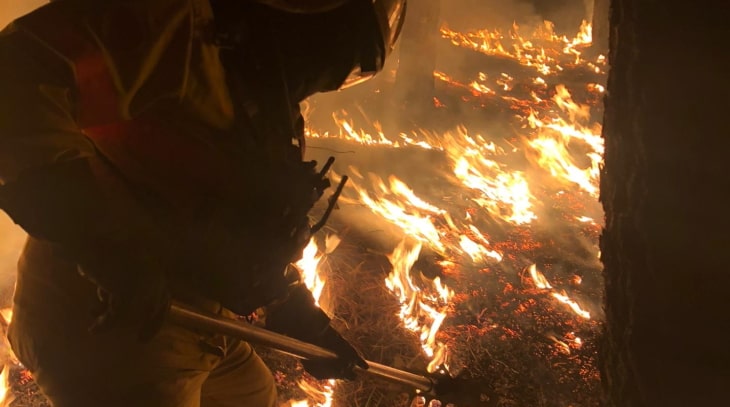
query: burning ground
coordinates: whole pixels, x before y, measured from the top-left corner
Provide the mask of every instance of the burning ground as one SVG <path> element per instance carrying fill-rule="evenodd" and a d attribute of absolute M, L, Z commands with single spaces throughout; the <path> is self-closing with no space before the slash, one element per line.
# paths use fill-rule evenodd
<path fill-rule="evenodd" d="M 398 98 L 393 72 L 356 96 L 346 93 L 315 99 L 307 106 L 310 120 L 309 154 L 321 162 L 330 154 L 338 158 L 333 171 L 351 177 L 328 232 L 343 239 L 338 249 L 328 255 L 321 272 L 332 313 L 341 329 L 372 360 L 419 372 L 443 370 L 475 379 L 484 406 L 593 406 L 599 402 L 599 376 L 596 365 L 597 339 L 600 333 L 602 280 L 597 244 L 603 216 L 598 201 L 598 177 L 603 151 L 600 126 L 605 65 L 604 56 L 590 53 L 590 28 L 586 23 L 573 39 L 555 34 L 549 23 L 530 30 L 514 26 L 510 32 L 483 30 L 456 32 L 443 25 L 433 92 L 426 106 Z M 407 406 L 414 396 L 378 382 L 337 383 L 332 403 L 331 388 L 307 393 L 319 399 L 294 405 L 330 405 Z"/>
<path fill-rule="evenodd" d="M 574 38 L 558 36 L 548 23 L 533 30 L 514 26 L 511 31 L 476 30 L 460 33 L 442 25 L 433 91 L 423 104 L 397 97 L 393 68 L 360 89 L 314 99 L 305 105 L 310 124 L 307 152 L 321 163 L 335 155 L 333 181 L 346 174 L 350 177 L 333 217 L 300 266 L 337 327 L 371 360 L 419 372 L 444 370 L 476 379 L 484 406 L 593 406 L 598 404 L 597 338 L 600 332 L 602 279 L 597 246 L 603 216 L 598 203 L 598 172 L 604 147 L 600 135 L 601 102 L 605 69 L 604 57 L 589 53 L 590 29 L 586 24 Z M 298 363 L 261 349 L 279 381 L 282 402 L 297 406 L 409 406 L 414 396 L 407 390 L 367 379 L 351 383 L 316 383 L 303 379 Z M 14 406 L 35 406 L 43 403 L 22 368 L 10 363 Z"/>

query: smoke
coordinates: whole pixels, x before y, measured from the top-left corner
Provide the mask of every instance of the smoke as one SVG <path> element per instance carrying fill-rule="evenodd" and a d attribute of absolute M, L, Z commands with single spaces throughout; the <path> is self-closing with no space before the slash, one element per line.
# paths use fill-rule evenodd
<path fill-rule="evenodd" d="M 515 67 L 487 66 L 479 56 L 463 52 L 455 53 L 448 40 L 440 38 L 439 27 L 446 26 L 458 32 L 469 32 L 479 30 L 499 30 L 507 34 L 517 23 L 521 35 L 526 36 L 544 25 L 544 21 L 551 21 L 557 34 L 573 37 L 579 30 L 583 20 L 590 21 L 592 17 L 594 0 L 420 0 L 411 2 L 398 46 L 386 63 L 384 70 L 374 79 L 364 84 L 343 91 L 317 95 L 310 99 L 311 123 L 318 128 L 326 128 L 331 125 L 330 114 L 338 109 L 361 108 L 360 102 L 366 100 L 375 92 L 390 92 L 388 97 L 409 104 L 410 114 L 420 109 L 421 105 L 430 105 L 434 91 L 429 81 L 434 70 L 445 72 L 457 79 L 472 80 L 478 69 L 486 69 L 490 75 Z M 402 119 L 403 115 L 386 105 L 374 107 L 372 103 L 366 108 L 386 125 L 393 124 L 401 130 L 407 123 Z M 428 115 L 431 109 L 423 109 Z"/>
<path fill-rule="evenodd" d="M 583 19 L 591 19 L 594 0 L 454 0 L 442 1 L 442 18 L 454 29 L 460 31 L 467 31 L 487 28 L 505 30 L 509 29 L 513 23 L 527 27 L 536 27 L 546 20 L 553 21 L 559 33 L 571 35 L 577 31 Z"/>
<path fill-rule="evenodd" d="M 487 28 L 492 29 L 508 30 L 513 24 L 528 25 L 538 24 L 542 21 L 533 3 L 525 0 L 509 0 L 505 1 L 495 0 L 456 0 L 442 2 L 442 18 L 451 28 L 462 32 Z"/>

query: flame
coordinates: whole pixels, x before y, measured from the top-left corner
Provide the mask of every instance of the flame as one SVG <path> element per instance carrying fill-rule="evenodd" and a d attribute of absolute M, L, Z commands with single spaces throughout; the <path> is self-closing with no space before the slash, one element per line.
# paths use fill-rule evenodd
<path fill-rule="evenodd" d="M 442 240 L 441 232 L 435 223 L 435 217 L 439 215 L 445 215 L 446 211 L 435 206 L 418 197 L 405 183 L 394 176 L 389 177 L 388 184 L 375 174 L 369 174 L 373 192 L 362 186 L 355 179 L 348 184 L 358 193 L 358 201 L 364 204 L 379 216 L 402 229 L 406 235 L 414 237 L 420 241 L 425 242 L 439 251 L 444 252 L 446 248 Z"/>
<path fill-rule="evenodd" d="M 442 35 L 457 45 L 470 47 L 484 53 L 515 60 L 524 66 L 535 68 L 538 75 L 529 81 L 529 94 L 513 93 L 516 79 L 507 73 L 492 76 L 480 71 L 473 80 L 460 81 L 443 72 L 434 72 L 435 78 L 479 100 L 490 100 L 501 103 L 516 113 L 525 135 L 515 143 L 496 143 L 490 138 L 459 125 L 451 131 L 435 133 L 424 129 L 416 132 L 386 135 L 379 123 L 373 122 L 359 130 L 348 113 L 343 111 L 332 115 L 338 130 L 332 133 L 309 131 L 310 138 L 336 137 L 361 144 L 393 148 L 415 147 L 443 152 L 450 169 L 445 180 L 462 191 L 473 191 L 467 197 L 468 203 L 445 205 L 421 196 L 403 180 L 393 175 L 384 179 L 372 173 L 364 176 L 358 168 L 350 167 L 348 171 L 354 175 L 348 187 L 357 194 L 351 201 L 364 205 L 385 221 L 398 227 L 405 237 L 389 257 L 393 268 L 385 283 L 401 305 L 399 316 L 407 329 L 417 333 L 425 354 L 432 360 L 428 367 L 432 371 L 448 361 L 448 350 L 436 337 L 446 317 L 448 306 L 454 293 L 437 278 L 427 288 L 411 269 L 424 245 L 444 256 L 451 265 L 461 255 L 473 263 L 503 261 L 504 253 L 494 249 L 476 218 L 486 213 L 492 219 L 512 226 L 526 226 L 539 220 L 535 208 L 540 201 L 531 187 L 528 171 L 515 169 L 511 154 L 522 152 L 534 166 L 530 172 L 543 171 L 553 183 L 567 190 L 577 189 L 595 197 L 598 193 L 598 177 L 604 149 L 599 126 L 591 122 L 590 106 L 576 102 L 565 85 L 550 86 L 546 79 L 567 67 L 582 65 L 591 70 L 604 66 L 605 58 L 586 61 L 580 51 L 591 42 L 590 24 L 584 23 L 574 39 L 556 35 L 551 24 L 546 23 L 528 40 L 521 36 L 515 24 L 508 37 L 497 31 L 481 31 L 462 35 L 442 27 Z M 529 270 L 535 285 L 581 318 L 590 319 L 590 314 L 564 292 L 556 289 L 534 265 Z M 591 84 L 585 89 L 595 95 L 606 91 L 601 84 Z M 593 217 L 578 214 L 573 218 L 582 223 L 594 224 Z M 443 103 L 436 98 L 435 105 L 443 108 Z"/>
<path fill-rule="evenodd" d="M 291 407 L 332 407 L 333 403 L 333 398 L 336 384 L 336 380 L 328 380 L 317 383 L 313 383 L 305 380 L 300 380 L 298 384 L 301 389 L 308 395 L 310 399 L 297 401 L 291 403 Z"/>
<path fill-rule="evenodd" d="M 542 289 L 553 289 L 546 277 L 542 273 L 538 271 L 536 265 L 534 264 L 529 267 L 529 271 L 534 282 L 537 288 Z"/>
<path fill-rule="evenodd" d="M 9 373 L 11 367 L 19 363 L 16 358 L 5 335 L 5 330 L 12 320 L 13 312 L 11 308 L 0 309 L 0 321 L 3 327 L 2 349 L 0 349 L 1 354 L 0 367 L 1 370 L 0 375 L 0 407 L 9 406 L 13 400 L 13 396 L 10 390 Z"/>
<path fill-rule="evenodd" d="M 555 293 L 550 294 L 555 298 L 562 303 L 567 305 L 573 310 L 575 314 L 585 319 L 589 319 L 592 317 L 588 311 L 583 310 L 579 304 L 564 294 L 553 292 Z"/>
<path fill-rule="evenodd" d="M 468 48 L 497 58 L 511 60 L 532 69 L 534 77 L 517 79 L 509 73 L 478 72 L 472 77 L 455 77 L 443 71 L 434 71 L 434 78 L 452 94 L 460 95 L 461 101 L 473 103 L 473 107 L 495 107 L 514 114 L 511 124 L 517 137 L 489 135 L 482 127 L 460 125 L 438 132 L 422 129 L 405 133 L 386 133 L 380 123 L 369 120 L 363 112 L 361 120 L 344 110 L 333 114 L 335 131 L 307 130 L 310 138 L 337 138 L 367 146 L 386 148 L 420 148 L 441 153 L 446 163 L 443 175 L 444 188 L 459 192 L 444 197 L 424 194 L 400 177 L 375 175 L 351 166 L 348 171 L 352 178 L 342 199 L 366 207 L 379 218 L 401 230 L 403 239 L 388 257 L 393 269 L 384 283 L 401 304 L 398 315 L 405 328 L 417 334 L 424 353 L 431 359 L 428 368 L 430 372 L 448 363 L 449 350 L 438 338 L 455 293 L 439 279 L 425 281 L 413 267 L 422 248 L 427 247 L 443 256 L 442 267 L 472 269 L 475 264 L 501 262 L 505 257 L 514 260 L 514 253 L 504 253 L 502 241 L 493 246 L 489 232 L 492 225 L 528 232 L 532 225 L 546 220 L 538 218 L 546 197 L 567 193 L 580 199 L 597 197 L 604 147 L 600 125 L 594 122 L 590 104 L 601 98 L 606 89 L 596 82 L 585 85 L 586 101 L 575 98 L 565 85 L 554 83 L 557 74 L 568 68 L 603 74 L 606 63 L 604 55 L 590 61 L 582 52 L 592 41 L 590 24 L 584 22 L 575 38 L 557 35 L 547 21 L 527 38 L 515 24 L 507 35 L 493 29 L 461 33 L 442 27 L 441 34 L 455 45 Z M 529 273 L 539 294 L 557 302 L 578 318 L 590 319 L 592 315 L 555 283 L 550 281 L 532 264 Z M 563 352 L 579 349 L 583 342 L 580 338 L 563 339 L 556 336 L 552 338 Z M 565 218 L 589 227 L 596 226 L 595 214 L 573 212 Z M 434 98 L 435 108 L 453 107 L 450 100 Z M 568 283 L 578 287 L 581 277 L 573 277 Z"/>
<path fill-rule="evenodd" d="M 495 158 L 505 155 L 505 151 L 491 142 L 486 141 L 482 135 L 470 135 L 466 127 L 460 126 L 452 132 L 435 135 L 425 131 L 411 137 L 401 133 L 399 142 L 388 142 L 379 144 L 393 146 L 408 145 L 443 151 L 451 163 L 454 176 L 466 187 L 483 193 L 475 201 L 494 216 L 515 224 L 524 224 L 532 222 L 537 217 L 532 210 L 532 197 L 524 172 L 507 170 L 505 164 L 500 164 Z M 397 221 L 388 213 L 401 212 L 398 218 L 405 218 L 404 205 L 420 209 L 431 214 L 442 214 L 447 212 L 415 196 L 412 190 L 402 181 L 391 176 L 389 188 L 381 179 L 374 177 L 371 181 L 374 189 L 383 192 L 390 192 L 402 196 L 394 206 L 373 197 L 362 188 L 357 188 L 364 203 L 372 208 L 387 219 L 395 222 L 420 238 L 437 246 L 440 239 L 436 230 L 428 226 L 428 220 L 411 218 L 406 222 Z M 358 138 L 345 138 L 360 143 L 366 133 L 362 130 Z M 358 169 L 350 168 L 352 172 L 359 173 Z M 343 121 L 338 121 L 338 125 L 343 125 Z M 324 137 L 321 133 L 316 137 Z M 365 139 L 372 140 L 368 135 Z"/>
<path fill-rule="evenodd" d="M 545 276 L 537 270 L 537 266 L 534 264 L 529 267 L 529 271 L 535 285 L 539 289 L 552 291 L 550 295 L 562 303 L 569 306 L 574 313 L 584 319 L 590 319 L 591 317 L 590 313 L 582 309 L 580 305 L 569 297 L 564 292 L 560 293 L 555 291 Z"/>
<path fill-rule="evenodd" d="M 464 151 L 463 155 L 457 157 L 455 149 L 450 156 L 454 161 L 454 173 L 464 186 L 480 191 L 483 195 L 474 201 L 492 214 L 501 217 L 508 221 L 519 225 L 529 223 L 537 217 L 531 210 L 532 205 L 530 201 L 531 197 L 528 184 L 523 174 L 518 171 L 504 171 L 497 162 L 487 159 L 477 151 L 471 150 Z M 503 208 L 507 209 L 507 214 L 503 215 Z"/>
<path fill-rule="evenodd" d="M 591 127 L 586 124 L 590 119 L 590 106 L 575 103 L 567 89 L 562 85 L 557 85 L 553 102 L 568 118 L 557 116 L 541 118 L 537 112 L 533 111 L 527 119 L 529 127 L 537 131 L 537 136 L 527 142 L 537 157 L 536 161 L 539 166 L 545 169 L 559 182 L 578 185 L 581 189 L 594 197 L 598 197 L 600 169 L 603 161 L 604 142 L 600 134 L 600 126 Z M 581 168 L 575 162 L 574 156 L 568 149 L 573 144 L 577 144 L 587 151 L 585 156 L 591 164 L 586 168 Z"/>
<path fill-rule="evenodd" d="M 319 272 L 318 267 L 323 256 L 320 252 L 319 248 L 313 237 L 304 249 L 302 257 L 296 264 L 301 273 L 301 277 L 305 285 L 309 288 L 312 293 L 316 303 L 319 307 L 319 300 L 325 285 L 325 281 L 323 275 Z"/>
<path fill-rule="evenodd" d="M 447 364 L 448 354 L 446 346 L 437 340 L 436 336 L 447 315 L 448 304 L 455 293 L 444 285 L 438 277 L 431 282 L 430 287 L 422 288 L 417 285 L 411 270 L 419 256 L 422 246 L 421 242 L 402 240 L 388 257 L 393 269 L 385 281 L 385 285 L 398 299 L 401 305 L 399 316 L 406 328 L 418 334 L 425 354 L 431 359 L 427 369 L 431 372 L 435 371 L 438 367 Z"/>
<path fill-rule="evenodd" d="M 587 65 L 598 73 L 602 72 L 601 67 L 605 62 L 605 57 L 599 57 L 594 61 L 587 61 L 583 59 L 581 49 L 590 46 L 592 42 L 592 25 L 584 20 L 577 35 L 572 39 L 557 35 L 554 31 L 554 25 L 546 20 L 543 25 L 532 32 L 529 40 L 521 35 L 520 28 L 517 24 L 513 24 L 512 28 L 506 35 L 499 30 L 478 30 L 465 33 L 461 33 L 450 29 L 445 25 L 440 29 L 442 37 L 450 41 L 453 45 L 470 49 L 487 55 L 501 57 L 517 61 L 520 65 L 534 68 L 540 75 L 550 75 L 563 71 L 565 66 Z"/>
<path fill-rule="evenodd" d="M 418 197 L 410 187 L 396 177 L 391 176 L 387 185 L 378 175 L 370 174 L 372 192 L 355 180 L 349 184 L 358 194 L 356 201 L 365 205 L 375 214 L 401 229 L 404 235 L 428 245 L 437 252 L 448 256 L 467 255 L 475 262 L 501 261 L 504 255 L 491 248 L 491 244 L 484 234 L 475 226 L 469 223 L 471 217 L 467 212 L 462 219 L 455 219 L 446 211 Z M 492 210 L 494 214 L 510 220 L 515 216 L 509 212 L 505 215 L 505 211 L 499 202 L 493 202 L 483 198 L 475 198 L 474 201 L 485 208 Z M 499 195 L 495 192 L 495 197 L 509 196 L 509 194 Z M 355 178 L 362 178 L 354 169 Z"/>
<path fill-rule="evenodd" d="M 13 399 L 10 391 L 9 374 L 10 366 L 6 365 L 2 367 L 2 372 L 0 372 L 0 407 L 9 406 Z"/>
<path fill-rule="evenodd" d="M 326 254 L 330 254 L 338 247 L 340 240 L 338 236 L 334 235 L 328 235 L 325 239 L 325 243 L 324 248 L 320 247 L 312 237 L 303 252 L 302 258 L 294 264 L 300 270 L 300 274 L 303 282 L 311 291 L 317 305 L 321 307 L 324 311 L 329 313 L 328 304 L 324 302 L 320 304 L 321 297 L 326 283 L 326 278 L 323 271 L 320 267 L 322 261 Z M 336 380 L 329 380 L 316 383 L 301 379 L 298 383 L 299 387 L 308 395 L 309 399 L 294 401 L 289 402 L 291 407 L 332 407 L 334 393 L 336 385 Z"/>

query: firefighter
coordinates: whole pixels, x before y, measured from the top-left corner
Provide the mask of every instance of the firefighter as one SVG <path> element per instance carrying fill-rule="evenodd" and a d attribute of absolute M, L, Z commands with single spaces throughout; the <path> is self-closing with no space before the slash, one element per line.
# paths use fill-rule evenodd
<path fill-rule="evenodd" d="M 170 299 L 183 301 L 204 310 L 234 317 L 267 306 L 267 325 L 270 329 L 332 349 L 340 356 L 336 361 L 308 361 L 304 368 L 318 378 L 352 378 L 354 367 L 368 368 L 360 354 L 330 326 L 328 318 L 287 265 L 298 258 L 311 233 L 308 212 L 329 186 L 320 164 L 304 161 L 304 122 L 298 104 L 314 93 L 339 89 L 368 78 L 381 69 L 396 40 L 405 12 L 405 0 L 64 0 L 51 3 L 11 23 L 0 36 L 0 207 L 30 235 L 19 260 L 13 322 L 8 333 L 13 349 L 55 407 L 274 406 L 277 396 L 271 373 L 247 343 L 212 332 L 195 331 L 164 320 Z"/>

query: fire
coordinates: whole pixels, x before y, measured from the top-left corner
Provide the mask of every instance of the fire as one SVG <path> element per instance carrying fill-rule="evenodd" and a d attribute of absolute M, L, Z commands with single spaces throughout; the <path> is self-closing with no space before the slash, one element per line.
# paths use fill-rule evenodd
<path fill-rule="evenodd" d="M 537 164 L 548 171 L 559 182 L 576 184 L 585 192 L 597 197 L 600 170 L 603 160 L 604 146 L 599 127 L 586 124 L 590 119 L 590 107 L 586 105 L 581 105 L 574 102 L 565 86 L 558 85 L 553 99 L 555 106 L 566 115 L 568 119 L 555 115 L 551 117 L 539 117 L 538 113 L 533 110 L 527 118 L 527 122 L 530 128 L 535 130 L 537 134 L 535 138 L 528 141 L 528 145 L 532 148 L 535 155 Z M 575 163 L 574 155 L 569 151 L 571 146 L 576 144 L 586 151 L 585 156 L 591 164 L 586 168 L 582 168 Z"/>
<path fill-rule="evenodd" d="M 600 126 L 592 122 L 590 105 L 578 103 L 566 86 L 554 83 L 567 68 L 577 68 L 595 74 L 605 74 L 606 58 L 602 55 L 590 60 L 582 52 L 592 42 L 591 25 L 585 21 L 574 39 L 556 34 L 548 21 L 527 36 L 516 23 L 507 34 L 494 29 L 461 33 L 444 26 L 440 29 L 442 37 L 454 45 L 527 67 L 535 75 L 524 79 L 508 72 L 479 72 L 465 78 L 435 70 L 434 77 L 440 85 L 459 92 L 463 102 L 493 103 L 514 115 L 512 126 L 517 135 L 488 134 L 488 129 L 466 123 L 437 131 L 423 130 L 388 135 L 379 122 L 367 119 L 365 125 L 356 124 L 357 120 L 344 110 L 331 115 L 337 129 L 330 131 L 307 128 L 309 139 L 336 138 L 367 146 L 422 149 L 442 153 L 446 164 L 442 174 L 444 187 L 459 191 L 459 201 L 426 194 L 396 175 L 381 176 L 350 167 L 347 174 L 353 175 L 341 200 L 365 205 L 376 216 L 401 230 L 402 239 L 387 258 L 393 267 L 384 283 L 400 304 L 399 315 L 405 327 L 416 335 L 429 361 L 428 370 L 433 371 L 449 364 L 449 349 L 439 338 L 439 332 L 446 322 L 456 292 L 437 277 L 432 280 L 422 278 L 414 266 L 424 248 L 432 249 L 445 259 L 440 264 L 466 272 L 510 259 L 490 227 L 529 230 L 544 221 L 540 210 L 546 195 L 545 188 L 558 186 L 563 190 L 598 197 L 599 174 L 604 149 Z M 321 266 L 326 255 L 334 251 L 340 239 L 330 235 L 322 248 L 312 239 L 296 265 L 301 271 L 303 280 L 326 312 L 329 304 L 324 294 L 327 280 Z M 529 291 L 553 300 L 581 319 L 590 319 L 592 315 L 560 288 L 557 280 L 551 283 L 534 263 L 528 269 L 534 288 L 530 284 Z M 292 407 L 331 407 L 336 384 L 333 380 L 316 384 L 301 380 L 299 384 L 311 400 L 292 401 Z M 584 339 L 572 337 L 553 336 L 554 343 L 569 352 L 584 345 Z M 581 224 L 596 225 L 594 214 L 571 213 L 571 219 Z M 6 397 L 8 367 L 0 375 L 0 407 Z M 585 89 L 593 96 L 605 93 L 604 85 L 590 82 Z M 433 103 L 441 112 L 453 102 L 433 96 Z M 579 286 L 581 279 L 576 275 L 572 283 Z"/>
<path fill-rule="evenodd" d="M 301 259 L 295 263 L 300 272 L 302 280 L 312 293 L 316 303 L 326 312 L 330 313 L 329 302 L 322 301 L 322 295 L 326 282 L 325 273 L 320 267 L 322 261 L 326 255 L 331 253 L 338 247 L 340 240 L 338 236 L 334 235 L 328 235 L 325 239 L 325 244 L 323 248 L 318 245 L 313 236 L 305 248 Z M 336 380 L 328 380 L 321 383 L 314 383 L 301 379 L 298 384 L 301 389 L 309 396 L 309 400 L 302 400 L 290 402 L 291 407 L 331 407 L 333 402 L 333 397 L 336 385 Z M 313 404 L 309 404 L 311 400 Z"/>
<path fill-rule="evenodd" d="M 339 243 L 339 239 L 335 235 L 327 236 L 325 248 L 323 252 L 312 237 L 304 250 L 302 258 L 295 264 L 301 273 L 302 279 L 305 285 L 310 289 L 318 306 L 325 284 L 325 279 L 319 268 L 320 263 L 325 253 L 331 253 Z"/>
<path fill-rule="evenodd" d="M 420 134 L 409 137 L 404 134 L 400 135 L 400 142 L 389 142 L 380 144 L 393 146 L 408 145 L 435 150 L 443 151 L 451 163 L 453 174 L 464 187 L 481 192 L 481 195 L 473 200 L 494 216 L 518 225 L 532 222 L 537 217 L 532 210 L 532 197 L 524 172 L 506 170 L 506 165 L 497 161 L 500 156 L 506 155 L 505 150 L 488 141 L 481 135 L 470 135 L 465 127 L 461 126 L 453 131 L 437 135 L 424 131 Z M 405 214 L 411 206 L 431 215 L 444 215 L 446 211 L 416 196 L 410 187 L 398 178 L 390 177 L 388 184 L 377 176 L 371 175 L 371 186 L 377 192 L 371 193 L 359 184 L 351 184 L 358 192 L 363 203 L 372 208 L 385 218 L 396 223 L 421 239 L 440 248 L 438 232 L 429 225 L 429 219 L 409 217 Z M 367 134 L 362 130 L 357 138 L 345 138 L 358 143 Z M 384 195 L 391 194 L 399 196 L 396 201 L 385 200 Z M 351 167 L 349 171 L 359 176 L 359 170 Z M 329 136 L 310 132 L 317 137 Z M 397 220 L 408 217 L 407 221 Z M 397 212 L 401 215 L 392 215 Z"/>
<path fill-rule="evenodd" d="M 553 289 L 549 282 L 541 272 L 537 271 L 537 267 L 533 264 L 529 269 L 531 276 L 537 288 L 542 289 Z"/>
<path fill-rule="evenodd" d="M 400 229 L 404 235 L 416 240 L 422 244 L 426 244 L 437 252 L 448 256 L 467 255 L 475 262 L 498 262 L 502 260 L 502 254 L 492 248 L 488 239 L 476 226 L 470 223 L 470 216 L 467 212 L 463 217 L 453 217 L 449 212 L 430 203 L 417 196 L 404 182 L 391 175 L 387 184 L 376 175 L 370 174 L 371 183 L 370 188 L 363 187 L 356 179 L 363 179 L 355 169 L 355 180 L 349 184 L 357 193 L 357 198 L 353 200 L 365 205 L 375 214 Z M 473 201 L 486 208 L 493 210 L 494 214 L 509 220 L 514 219 L 514 214 L 508 211 L 505 216 L 503 207 L 480 196 Z M 506 193 L 501 198 L 510 194 Z"/>
<path fill-rule="evenodd" d="M 424 351 L 430 359 L 428 370 L 432 372 L 437 370 L 441 366 L 447 364 L 448 354 L 446 346 L 435 338 L 447 315 L 448 305 L 454 294 L 448 287 L 444 286 L 439 278 L 434 279 L 428 287 L 422 288 L 416 284 L 411 271 L 414 264 L 418 258 L 422 247 L 421 242 L 410 242 L 403 240 L 388 257 L 393 269 L 385 281 L 386 287 L 397 297 L 401 305 L 399 316 L 404 323 L 406 328 L 418 334 Z"/>
<path fill-rule="evenodd" d="M 535 285 L 539 289 L 551 291 L 550 295 L 562 303 L 568 305 L 575 314 L 585 319 L 590 319 L 592 315 L 587 311 L 583 310 L 579 304 L 567 296 L 564 292 L 562 293 L 556 292 L 545 276 L 537 270 L 537 266 L 534 264 L 529 267 L 529 271 Z"/>
<path fill-rule="evenodd" d="M 329 380 L 318 383 L 314 383 L 304 380 L 300 380 L 298 384 L 301 389 L 308 395 L 310 399 L 291 402 L 291 407 L 333 407 L 333 397 L 336 384 L 336 380 Z"/>
<path fill-rule="evenodd" d="M 454 31 L 445 26 L 441 28 L 441 36 L 450 41 L 453 45 L 471 49 L 492 56 L 497 56 L 517 61 L 521 65 L 534 68 L 542 75 L 551 75 L 563 71 L 565 66 L 587 65 L 597 73 L 602 72 L 600 67 L 605 63 L 604 58 L 599 57 L 594 61 L 587 61 L 583 59 L 581 49 L 592 44 L 592 28 L 590 23 L 583 21 L 578 34 L 572 39 L 557 35 L 554 31 L 554 26 L 550 21 L 546 22 L 531 33 L 529 40 L 523 37 L 517 24 L 513 24 L 512 28 L 506 35 L 498 30 L 480 30 L 464 33 Z"/>
<path fill-rule="evenodd" d="M 9 365 L 2 366 L 2 371 L 0 374 L 0 407 L 9 406 L 13 399 L 10 397 L 9 374 Z"/>
<path fill-rule="evenodd" d="M 591 317 L 590 313 L 582 309 L 578 303 L 568 297 L 567 295 L 553 292 L 555 293 L 550 294 L 559 301 L 564 304 L 568 305 L 572 309 L 574 313 L 585 319 L 590 319 Z"/>
<path fill-rule="evenodd" d="M 533 101 L 525 100 L 506 95 L 499 96 L 514 110 L 519 111 L 526 108 L 529 113 L 523 120 L 535 134 L 526 139 L 525 149 L 530 151 L 533 160 L 560 182 L 577 185 L 590 195 L 598 196 L 598 180 L 603 159 L 604 147 L 600 126 L 590 123 L 590 106 L 575 103 L 565 85 L 557 85 L 550 104 L 545 105 L 545 101 L 533 92 Z M 513 207 L 514 216 L 508 219 L 518 224 L 529 223 L 535 218 L 530 209 L 530 191 L 523 173 L 518 171 L 500 171 L 503 166 L 478 149 L 474 149 L 474 140 L 466 133 L 454 138 L 452 133 L 447 133 L 438 138 L 450 141 L 451 145 L 431 146 L 436 149 L 445 149 L 453 161 L 455 174 L 468 187 L 482 190 L 490 200 L 496 200 Z M 443 73 L 436 72 L 435 77 L 456 87 L 468 90 L 476 96 L 487 94 L 487 85 L 475 86 L 476 81 L 469 85 L 462 84 Z M 577 164 L 575 154 L 571 153 L 571 148 L 585 150 L 585 158 L 589 163 L 588 167 Z M 592 84 L 587 89 L 600 93 L 604 91 L 602 85 Z M 465 128 L 459 127 L 455 133 L 465 133 Z M 545 81 L 536 77 L 537 84 L 541 86 Z"/>
<path fill-rule="evenodd" d="M 523 173 L 519 171 L 510 171 L 504 170 L 504 166 L 485 157 L 484 150 L 465 148 L 462 149 L 452 148 L 446 151 L 454 163 L 454 174 L 462 183 L 465 187 L 479 191 L 483 194 L 473 200 L 493 215 L 503 217 L 506 221 L 517 224 L 526 224 L 537 218 L 533 211 L 532 213 L 531 195 L 527 181 Z"/>
<path fill-rule="evenodd" d="M 365 206 L 380 219 L 400 229 L 403 239 L 388 257 L 393 269 L 384 283 L 400 303 L 399 316 L 405 328 L 417 334 L 424 352 L 430 358 L 429 371 L 448 364 L 449 350 L 438 338 L 438 332 L 445 322 L 455 293 L 438 278 L 427 282 L 412 268 L 424 246 L 440 254 L 451 267 L 463 271 L 501 262 L 509 255 L 492 244 L 489 232 L 491 225 L 526 230 L 541 223 L 540 210 L 547 196 L 556 190 L 581 199 L 581 193 L 594 198 L 598 195 L 599 175 L 604 149 L 599 126 L 591 115 L 591 105 L 577 102 L 566 85 L 550 83 L 560 71 L 577 68 L 603 74 L 605 56 L 587 60 L 581 51 L 592 41 L 590 24 L 584 22 L 574 39 L 557 35 L 548 22 L 527 38 L 516 24 L 508 34 L 488 30 L 460 33 L 442 26 L 441 35 L 455 45 L 500 58 L 505 58 L 534 69 L 535 77 L 517 79 L 508 73 L 492 74 L 480 72 L 470 79 L 458 78 L 441 71 L 434 71 L 434 78 L 449 89 L 462 94 L 461 101 L 500 107 L 515 114 L 512 126 L 519 135 L 510 139 L 495 136 L 473 126 L 459 125 L 450 130 L 436 132 L 424 129 L 407 133 L 388 134 L 378 122 L 371 121 L 364 115 L 365 123 L 356 124 L 356 116 L 344 111 L 333 114 L 336 131 L 307 130 L 310 138 L 338 138 L 362 145 L 386 148 L 418 148 L 441 153 L 447 167 L 442 177 L 444 189 L 459 191 L 460 200 L 456 201 L 432 194 L 426 195 L 395 175 L 384 177 L 350 166 L 347 171 L 352 176 L 343 200 Z M 556 287 L 533 265 L 528 269 L 535 287 L 583 320 L 592 316 L 563 290 Z M 569 218 L 580 224 L 597 226 L 593 213 L 573 213 Z M 580 338 L 566 340 L 555 339 L 567 352 L 584 344 Z M 606 90 L 601 84 L 590 83 L 583 89 L 595 97 Z M 434 107 L 449 107 L 449 102 L 434 97 Z M 581 283 L 578 276 L 571 281 L 576 286 Z"/>
<path fill-rule="evenodd" d="M 10 345 L 5 336 L 6 330 L 12 319 L 13 311 L 10 307 L 0 310 L 0 321 L 3 327 L 3 332 L 2 343 L 0 351 L 0 369 L 2 370 L 0 373 L 0 407 L 9 406 L 13 399 L 10 389 L 9 374 L 11 367 L 17 365 L 18 362 L 10 347 Z"/>
<path fill-rule="evenodd" d="M 440 251 L 445 251 L 445 246 L 442 241 L 441 232 L 435 223 L 434 217 L 438 215 L 445 215 L 445 211 L 417 197 L 407 185 L 393 175 L 387 184 L 377 175 L 370 174 L 371 183 L 373 187 L 373 192 L 362 186 L 355 179 L 349 184 L 357 192 L 359 197 L 358 201 L 366 205 L 376 214 L 402 229 L 407 235 L 412 236 L 422 242 L 426 242 Z"/>
<path fill-rule="evenodd" d="M 359 143 L 367 145 L 387 145 L 397 147 L 398 144 L 385 137 L 378 122 L 373 123 L 377 131 L 376 135 L 374 136 L 369 133 L 367 133 L 363 130 L 357 131 L 353 128 L 353 125 L 344 118 L 340 118 L 335 114 L 333 114 L 333 118 L 340 123 L 342 132 L 339 134 L 345 138 L 357 141 Z"/>

